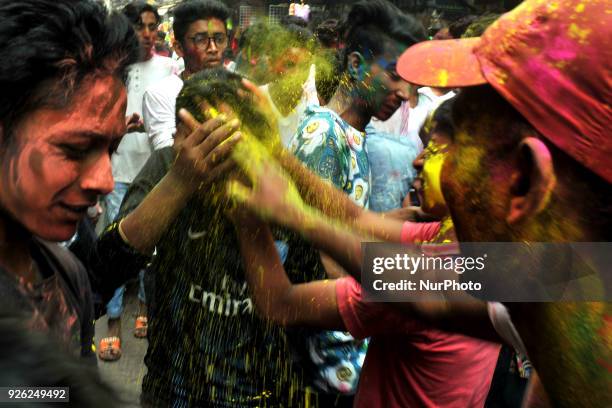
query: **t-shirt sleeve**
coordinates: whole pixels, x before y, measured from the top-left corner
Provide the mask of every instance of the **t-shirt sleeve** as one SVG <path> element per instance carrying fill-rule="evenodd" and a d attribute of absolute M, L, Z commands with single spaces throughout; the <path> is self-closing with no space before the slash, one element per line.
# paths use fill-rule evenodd
<path fill-rule="evenodd" d="M 405 221 L 402 227 L 401 236 L 401 243 L 404 244 L 420 243 L 432 240 L 437 235 L 440 230 L 440 222 L 419 222 Z"/>
<path fill-rule="evenodd" d="M 149 88 L 145 93 L 143 97 L 143 119 L 145 130 L 148 136 L 153 149 L 157 150 L 165 147 L 172 146 L 174 141 L 173 137 L 176 130 L 175 105 L 174 101 L 169 99 L 167 95 L 158 92 L 154 89 Z"/>
<path fill-rule="evenodd" d="M 338 309 L 342 319 L 347 329 L 354 337 L 359 339 L 381 334 L 400 333 L 409 333 L 421 328 L 421 323 L 410 317 L 403 314 L 392 306 L 384 303 L 372 302 L 367 302 L 363 299 L 361 286 L 356 280 L 351 277 L 340 278 L 336 282 L 336 292 Z"/>
<path fill-rule="evenodd" d="M 161 180 L 169 170 L 175 157 L 175 153 L 173 147 L 164 147 L 164 148 L 154 151 L 132 183 L 131 183 L 121 204 L 117 219 L 118 220 L 125 217 L 137 207 L 149 193 Z"/>
<path fill-rule="evenodd" d="M 345 146 L 340 142 L 336 127 L 333 120 L 325 117 L 314 115 L 301 124 L 293 141 L 292 149 L 296 157 L 300 160 L 310 169 L 319 175 L 322 179 L 330 181 L 334 186 L 340 189 L 344 188 L 347 182 L 347 177 L 349 166 L 346 156 L 342 150 Z"/>

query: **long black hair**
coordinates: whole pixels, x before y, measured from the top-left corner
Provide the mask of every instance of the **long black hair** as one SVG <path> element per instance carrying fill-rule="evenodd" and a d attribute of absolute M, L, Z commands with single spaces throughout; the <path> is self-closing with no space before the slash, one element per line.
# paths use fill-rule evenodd
<path fill-rule="evenodd" d="M 7 139 L 8 129 L 27 113 L 43 106 L 63 107 L 67 105 L 85 77 L 92 74 L 114 76 L 126 80 L 126 67 L 138 60 L 139 52 L 138 40 L 127 18 L 119 13 L 108 13 L 104 6 L 94 1 L 60 0 L 0 0 L 0 88 L 0 120 L 5 131 L 3 140 Z"/>

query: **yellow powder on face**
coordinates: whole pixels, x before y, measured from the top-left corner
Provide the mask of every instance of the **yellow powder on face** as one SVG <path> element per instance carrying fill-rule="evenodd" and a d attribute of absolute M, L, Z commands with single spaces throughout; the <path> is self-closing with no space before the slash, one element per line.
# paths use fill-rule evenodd
<path fill-rule="evenodd" d="M 427 157 L 424 161 L 422 173 L 424 201 L 431 207 L 440 205 L 445 206 L 445 202 L 441 188 L 440 179 L 442 168 L 446 155 L 446 154 L 438 151 L 427 156 Z M 436 149 L 446 149 L 446 146 L 440 146 Z"/>

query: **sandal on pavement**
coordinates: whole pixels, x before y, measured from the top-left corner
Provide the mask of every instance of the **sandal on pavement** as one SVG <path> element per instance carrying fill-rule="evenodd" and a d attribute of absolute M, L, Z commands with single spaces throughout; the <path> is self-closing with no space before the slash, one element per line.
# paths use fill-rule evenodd
<path fill-rule="evenodd" d="M 100 347 L 98 353 L 99 358 L 104 361 L 117 361 L 121 356 L 121 341 L 119 337 L 114 336 L 112 337 L 108 337 L 101 339 L 100 343 Z"/>
<path fill-rule="evenodd" d="M 137 338 L 145 338 L 147 335 L 148 321 L 146 316 L 138 316 L 135 321 L 134 336 Z"/>

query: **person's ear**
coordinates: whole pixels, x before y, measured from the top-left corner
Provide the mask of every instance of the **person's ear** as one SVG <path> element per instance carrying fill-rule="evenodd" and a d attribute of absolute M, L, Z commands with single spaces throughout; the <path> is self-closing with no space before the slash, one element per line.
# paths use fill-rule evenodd
<path fill-rule="evenodd" d="M 363 75 L 365 67 L 365 60 L 359 52 L 355 51 L 348 55 L 347 65 L 349 73 L 352 79 L 359 81 L 363 80 Z"/>
<path fill-rule="evenodd" d="M 536 215 L 546 207 L 556 184 L 556 178 L 550 151 L 542 141 L 534 137 L 527 137 L 519 145 L 516 169 L 512 177 L 510 205 L 506 219 L 509 224 L 515 224 Z"/>
<path fill-rule="evenodd" d="M 179 57 L 184 58 L 184 51 L 182 45 L 179 41 L 175 39 L 173 42 L 173 48 Z"/>

